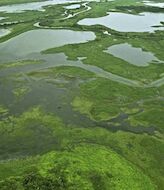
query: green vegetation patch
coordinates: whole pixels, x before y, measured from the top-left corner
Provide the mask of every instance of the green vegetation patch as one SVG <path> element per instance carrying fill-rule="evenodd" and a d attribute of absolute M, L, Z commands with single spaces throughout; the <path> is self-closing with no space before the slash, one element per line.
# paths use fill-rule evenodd
<path fill-rule="evenodd" d="M 74 126 L 67 126 L 57 117 L 50 113 L 46 113 L 41 108 L 37 107 L 28 111 L 17 117 L 10 116 L 3 121 L 0 121 L 0 143 L 1 147 L 0 178 L 2 182 L 0 186 L 4 188 L 12 183 L 17 183 L 22 185 L 22 177 L 24 175 L 23 181 L 28 181 L 27 185 L 32 189 L 32 184 L 35 184 L 41 188 L 40 184 L 46 183 L 47 180 L 53 181 L 53 188 L 56 187 L 63 189 L 67 187 L 71 189 L 72 187 L 80 188 L 82 184 L 90 189 L 99 188 L 100 183 L 105 189 L 109 185 L 114 189 L 124 189 L 126 185 L 129 189 L 133 186 L 137 189 L 147 188 L 152 189 L 156 186 L 161 187 L 163 184 L 162 175 L 163 177 L 163 166 L 161 165 L 163 157 L 162 153 L 163 143 L 163 138 L 159 139 L 159 136 L 150 136 L 145 134 L 137 135 L 132 133 L 120 132 L 113 133 L 105 129 L 98 127 L 81 128 Z M 38 174 L 40 179 L 38 185 Z M 100 180 L 98 184 L 95 181 Z M 12 159 L 10 160 L 2 160 L 4 159 Z"/>
<path fill-rule="evenodd" d="M 1 105 L 0 106 L 0 114 L 1 116 L 4 115 L 8 114 L 9 109 L 8 111 L 8 109 Z"/>
<path fill-rule="evenodd" d="M 49 69 L 46 69 L 38 71 L 28 73 L 28 76 L 32 77 L 41 78 L 48 78 L 46 77 L 53 78 L 63 77 L 67 79 L 75 78 L 84 79 L 94 78 L 95 76 L 96 75 L 92 73 L 83 69 L 77 67 L 67 66 L 62 66 L 58 67 L 53 67 Z"/>
<path fill-rule="evenodd" d="M 25 60 L 23 61 L 12 62 L 10 63 L 0 64 L 0 69 L 1 69 L 15 68 L 16 66 L 16 68 L 19 67 L 27 65 L 38 64 L 42 62 L 38 60 Z"/>
<path fill-rule="evenodd" d="M 134 115 L 129 117 L 137 118 L 137 116 L 142 115 L 145 121 L 147 121 L 147 126 L 153 125 L 159 129 L 157 130 L 162 130 L 163 127 L 162 124 L 164 122 L 162 118 L 163 113 L 162 108 L 162 100 L 163 92 L 162 87 L 157 90 L 156 88 L 134 88 L 104 79 L 97 79 L 84 84 L 81 84 L 80 89 L 80 96 L 75 98 L 72 104 L 75 109 L 79 111 L 88 115 L 89 117 L 98 121 L 101 120 L 109 120 L 109 118 L 115 117 L 122 112 L 132 114 L 134 111 Z M 155 113 L 155 111 L 158 116 L 156 120 L 153 121 L 153 116 Z M 137 115 L 138 111 L 135 116 L 134 109 L 139 111 L 140 110 L 144 110 Z M 143 119 L 138 118 L 139 123 L 145 125 L 145 122 L 142 123 Z M 148 113 L 144 116 L 145 112 Z M 152 111 L 152 114 L 148 114 Z"/>
<path fill-rule="evenodd" d="M 56 117 L 51 117 L 51 115 L 45 115 L 39 108 L 35 108 L 31 110 L 22 114 L 21 116 L 17 118 L 17 117 L 10 116 L 4 120 L 0 121 L 0 151 L 1 149 L 0 158 L 2 159 L 17 158 L 15 157 L 26 156 L 35 155 L 40 153 L 44 153 L 49 151 L 53 149 L 58 146 L 58 139 L 54 136 L 52 132 L 53 128 L 57 127 L 62 125 L 59 119 L 55 118 Z"/>
<path fill-rule="evenodd" d="M 22 88 L 17 88 L 13 90 L 13 93 L 16 98 L 16 99 L 20 100 L 20 98 L 23 98 L 29 91 L 30 93 L 30 88 L 28 87 L 20 87 Z"/>
<path fill-rule="evenodd" d="M 110 188 L 118 190 L 122 189 L 130 189 L 139 190 L 147 188 L 148 189 L 155 189 L 155 186 L 150 182 L 152 181 L 133 165 L 131 164 L 123 158 L 122 158 L 112 151 L 101 146 L 95 145 L 91 145 L 83 144 L 74 148 L 69 151 L 57 152 L 52 152 L 42 156 L 39 162 L 36 166 L 38 170 L 38 174 L 35 172 L 31 172 L 24 176 L 20 183 L 20 189 L 30 189 L 28 190 L 37 189 L 45 189 L 44 181 L 48 183 L 48 189 L 71 189 L 86 189 L 90 190 L 103 188 L 105 190 Z M 5 181 L 0 184 L 3 188 L 9 184 Z M 15 184 L 20 181 L 15 180 Z M 50 186 L 49 185 L 51 181 Z"/>

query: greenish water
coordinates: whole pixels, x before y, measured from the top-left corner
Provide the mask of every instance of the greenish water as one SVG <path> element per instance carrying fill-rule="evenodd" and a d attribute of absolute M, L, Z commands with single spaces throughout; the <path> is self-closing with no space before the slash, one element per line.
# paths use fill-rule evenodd
<path fill-rule="evenodd" d="M 106 50 L 104 52 L 111 54 L 114 56 L 124 60 L 131 64 L 138 66 L 147 66 L 151 63 L 161 63 L 161 61 L 156 58 L 151 52 L 146 52 L 144 51 L 140 48 L 136 48 L 127 43 L 123 43 L 125 44 L 120 44 L 114 45 L 110 47 Z"/>
<path fill-rule="evenodd" d="M 78 22 L 79 25 L 86 25 L 88 26 L 95 25 L 99 24 L 117 31 L 124 32 L 153 32 L 156 30 L 164 30 L 164 27 L 159 23 L 163 21 L 164 21 L 164 14 L 162 13 L 152 13 L 144 12 L 138 15 L 127 14 L 127 13 L 110 12 L 109 15 L 103 17 L 95 18 L 86 18 Z M 152 27 L 155 26 L 159 26 L 161 25 L 161 27 L 155 28 Z"/>

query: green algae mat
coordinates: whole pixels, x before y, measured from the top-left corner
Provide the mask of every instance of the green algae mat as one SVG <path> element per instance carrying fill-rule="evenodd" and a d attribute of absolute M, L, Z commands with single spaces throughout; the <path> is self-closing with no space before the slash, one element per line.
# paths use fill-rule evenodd
<path fill-rule="evenodd" d="M 5 190 L 163 190 L 164 184 L 164 57 L 164 4 L 162 0 L 147 1 L 137 0 L 100 0 L 96 1 L 92 0 L 85 1 L 77 0 L 49 0 L 45 1 L 31 0 L 0 0 L 0 189 Z"/>

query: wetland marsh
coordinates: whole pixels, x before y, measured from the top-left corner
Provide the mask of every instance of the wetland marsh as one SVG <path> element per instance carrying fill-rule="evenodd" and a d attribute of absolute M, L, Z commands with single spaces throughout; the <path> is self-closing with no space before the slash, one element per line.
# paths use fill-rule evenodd
<path fill-rule="evenodd" d="M 163 1 L 159 0 L 152 1 L 130 0 L 97 1 L 91 0 L 86 1 L 76 0 L 49 0 L 45 1 L 33 0 L 0 0 L 0 189 L 5 190 L 117 190 L 163 190 L 164 182 L 164 102 L 164 19 Z"/>

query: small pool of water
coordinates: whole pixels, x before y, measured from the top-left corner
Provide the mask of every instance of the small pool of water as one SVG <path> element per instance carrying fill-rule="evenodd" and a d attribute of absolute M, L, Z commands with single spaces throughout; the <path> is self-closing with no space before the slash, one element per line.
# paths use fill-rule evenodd
<path fill-rule="evenodd" d="M 0 20 L 2 20 L 6 17 L 0 17 Z"/>
<path fill-rule="evenodd" d="M 89 26 L 94 25 L 102 25 L 106 27 L 110 28 L 117 31 L 124 32 L 153 32 L 156 30 L 164 30 L 164 28 L 160 22 L 163 21 L 164 21 L 164 14 L 162 13 L 147 13 L 149 12 L 142 13 L 138 15 L 129 14 L 123 13 L 114 12 L 110 12 L 109 15 L 103 17 L 95 18 L 87 18 L 83 19 L 78 22 L 79 25 L 85 25 Z M 160 27 L 154 27 L 152 26 L 162 26 Z"/>
<path fill-rule="evenodd" d="M 9 13 L 20 12 L 31 10 L 45 11 L 44 6 L 53 5 L 59 4 L 70 3 L 74 3 L 84 1 L 82 0 L 46 0 L 48 1 L 39 2 L 25 3 L 21 4 L 17 4 L 2 6 L 0 6 L 0 12 L 5 12 Z M 91 0 L 85 0 L 88 1 L 93 1 Z"/>
<path fill-rule="evenodd" d="M 36 53 L 50 48 L 62 46 L 68 44 L 82 43 L 93 40 L 96 38 L 95 34 L 92 32 L 86 32 L 76 31 L 66 30 L 60 29 L 62 30 L 42 29 L 38 29 L 36 30 L 32 30 L 21 34 L 7 41 L 0 44 L 0 54 L 1 60 L 18 58 L 26 57 L 27 55 Z"/>
<path fill-rule="evenodd" d="M 73 5 L 66 6 L 63 8 L 71 10 L 72 9 L 77 9 L 81 7 L 81 5 L 79 4 L 71 4 Z"/>
<path fill-rule="evenodd" d="M 8 29 L 0 29 L 0 38 L 4 36 L 9 34 L 10 33 L 12 32 Z"/>
<path fill-rule="evenodd" d="M 136 48 L 131 45 L 127 43 L 122 43 L 124 44 L 120 44 L 114 45 L 110 47 L 106 50 L 104 52 L 108 53 L 114 56 L 124 60 L 131 64 L 138 66 L 147 66 L 151 63 L 159 63 L 163 62 L 161 61 L 153 55 L 153 53 L 144 51 L 140 48 Z"/>
<path fill-rule="evenodd" d="M 164 3 L 159 3 L 148 1 L 143 1 L 144 4 L 150 6 L 162 8 L 164 8 Z"/>

